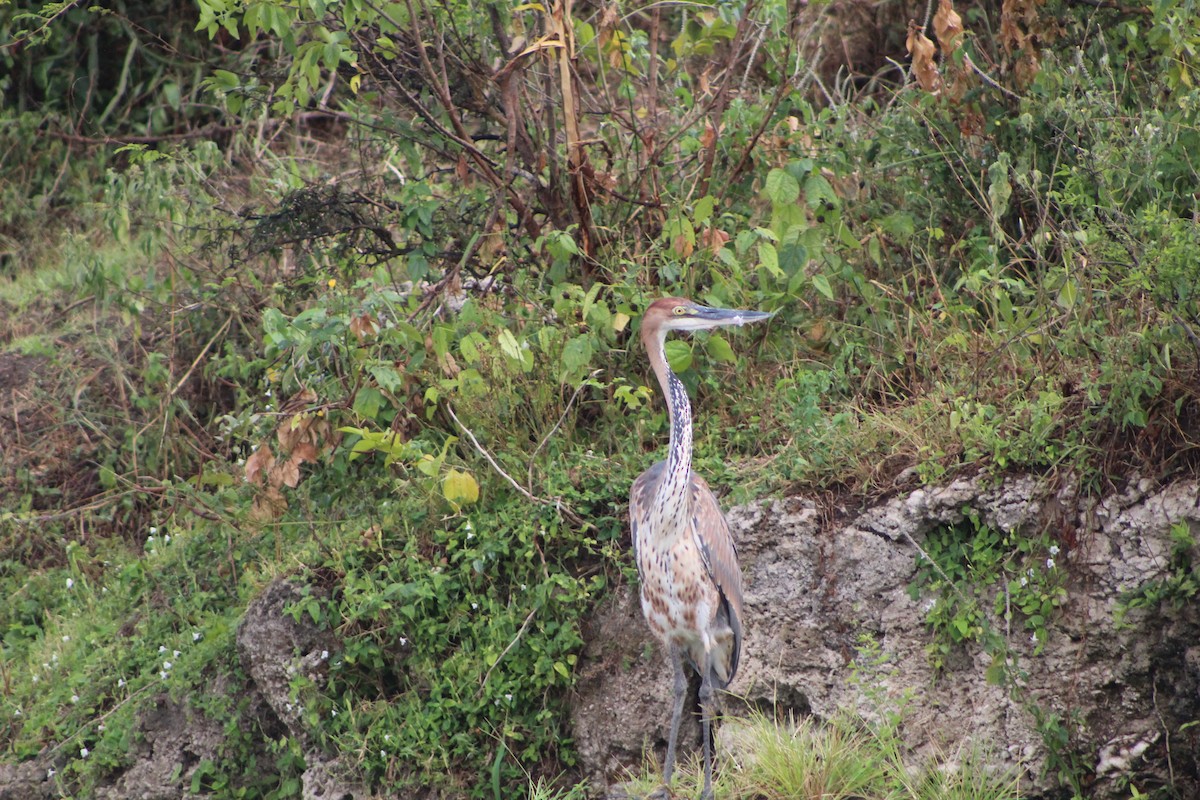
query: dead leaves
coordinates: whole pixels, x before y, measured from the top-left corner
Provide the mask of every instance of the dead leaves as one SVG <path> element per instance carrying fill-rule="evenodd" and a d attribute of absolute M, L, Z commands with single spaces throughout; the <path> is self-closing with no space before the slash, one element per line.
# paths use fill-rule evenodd
<path fill-rule="evenodd" d="M 334 448 L 339 437 L 324 415 L 323 409 L 313 409 L 318 399 L 314 391 L 305 389 L 285 402 L 281 412 L 281 420 L 275 431 L 275 446 L 268 440 L 262 441 L 245 463 L 245 481 L 259 488 L 251 510 L 251 517 L 261 522 L 278 518 L 288 507 L 283 488 L 294 489 L 300 482 L 302 464 L 316 463 L 321 456 Z"/>
<path fill-rule="evenodd" d="M 925 36 L 923 29 L 914 21 L 910 21 L 906 43 L 906 47 L 912 58 L 912 71 L 919 85 L 926 91 L 932 94 L 940 94 L 942 87 L 941 76 L 936 62 L 937 48 L 935 44 Z"/>
<path fill-rule="evenodd" d="M 951 0 L 940 0 L 937 11 L 933 16 L 933 28 L 938 44 L 926 37 L 923 28 L 910 20 L 906 45 L 912 59 L 912 68 L 914 76 L 921 88 L 932 94 L 945 96 L 955 101 L 961 99 L 968 85 L 969 73 L 965 68 L 966 54 L 956 55 L 961 48 L 965 32 L 961 17 L 953 7 Z M 938 63 L 939 48 L 941 55 L 941 69 Z"/>
<path fill-rule="evenodd" d="M 906 44 L 912 63 L 912 74 L 919 86 L 927 92 L 956 102 L 961 101 L 979 71 L 987 83 L 1008 93 L 974 63 L 963 46 L 966 33 L 962 18 L 954 8 L 952 0 L 941 0 L 931 20 L 936 43 L 925 36 L 925 27 L 910 20 Z M 1006 55 L 1015 59 L 1014 75 L 1018 86 L 1027 86 L 1040 70 L 1040 46 L 1062 33 L 1054 21 L 1041 13 L 1044 0 L 1002 0 L 1000 32 L 999 40 Z"/>

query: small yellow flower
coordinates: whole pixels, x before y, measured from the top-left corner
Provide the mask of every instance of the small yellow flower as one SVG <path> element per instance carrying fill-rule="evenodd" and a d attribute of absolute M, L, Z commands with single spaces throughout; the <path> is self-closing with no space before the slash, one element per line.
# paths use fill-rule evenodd
<path fill-rule="evenodd" d="M 330 278 L 327 283 L 330 289 L 334 289 L 337 284 L 337 280 L 333 278 Z"/>

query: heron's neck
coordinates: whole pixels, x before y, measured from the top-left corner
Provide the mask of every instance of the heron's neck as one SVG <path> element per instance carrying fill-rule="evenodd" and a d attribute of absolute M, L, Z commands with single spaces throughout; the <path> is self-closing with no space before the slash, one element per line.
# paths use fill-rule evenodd
<path fill-rule="evenodd" d="M 693 441 L 691 408 L 686 389 L 678 377 L 670 370 L 665 357 L 665 334 L 658 336 L 651 354 L 651 364 L 658 379 L 668 408 L 670 423 L 670 439 L 666 471 L 658 490 L 660 507 L 664 504 L 680 504 L 678 519 L 682 519 L 690 501 L 690 487 Z"/>

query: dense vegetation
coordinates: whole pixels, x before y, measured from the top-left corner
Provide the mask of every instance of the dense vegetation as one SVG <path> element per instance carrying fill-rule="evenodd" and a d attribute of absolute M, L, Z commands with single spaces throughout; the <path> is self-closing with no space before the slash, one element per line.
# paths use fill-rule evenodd
<path fill-rule="evenodd" d="M 81 797 L 127 764 L 140 710 L 165 691 L 227 727 L 224 753 L 194 770 L 190 790 L 249 797 L 296 796 L 304 749 L 292 736 L 252 729 L 236 694 L 213 696 L 203 687 L 244 681 L 232 639 L 245 606 L 273 577 L 292 576 L 310 589 L 300 613 L 338 634 L 327 685 L 294 685 L 309 734 L 375 787 L 429 786 L 477 798 L 569 773 L 574 758 L 563 712 L 580 646 L 580 620 L 607 588 L 631 580 L 623 517 L 627 486 L 665 440 L 665 417 L 633 336 L 641 309 L 664 292 L 779 312 L 770 327 L 671 343 L 671 364 L 698 397 L 698 466 L 732 503 L 771 493 L 815 491 L 867 497 L 966 472 L 1036 471 L 1098 494 L 1133 472 L 1162 475 L 1194 467 L 1200 430 L 1200 208 L 1197 193 L 1200 17 L 1192 0 L 1080 3 L 1010 0 L 910 9 L 917 20 L 856 17 L 846 3 L 615 4 L 211 0 L 129 0 L 98 8 L 71 1 L 0 11 L 0 554 L 0 740 L 6 761 L 50 754 L 62 792 Z M 1022 560 L 1045 561 L 1051 540 L 988 541 L 990 574 L 955 572 L 973 530 L 938 538 L 939 579 L 987 587 Z M 977 607 L 960 602 L 931 617 L 932 657 L 971 638 Z M 1055 608 L 1060 585 L 1040 582 L 1023 613 L 1035 635 Z"/>

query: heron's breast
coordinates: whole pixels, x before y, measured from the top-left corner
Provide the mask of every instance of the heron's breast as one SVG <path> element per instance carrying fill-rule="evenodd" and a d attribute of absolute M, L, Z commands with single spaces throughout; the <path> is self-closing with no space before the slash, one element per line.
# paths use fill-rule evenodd
<path fill-rule="evenodd" d="M 683 644 L 684 639 L 690 641 L 700 636 L 710 625 L 719 602 L 719 595 L 694 544 L 686 539 L 681 539 L 666 548 L 650 544 L 638 550 L 638 565 L 641 584 L 641 599 L 643 611 L 652 630 L 661 640 Z"/>

